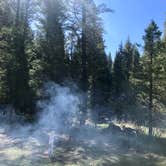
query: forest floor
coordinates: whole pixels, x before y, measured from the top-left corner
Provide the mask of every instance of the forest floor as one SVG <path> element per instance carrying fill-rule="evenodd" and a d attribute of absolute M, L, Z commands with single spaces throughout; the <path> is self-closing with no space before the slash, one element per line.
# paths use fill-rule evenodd
<path fill-rule="evenodd" d="M 141 166 L 139 165 L 148 166 L 166 166 L 166 139 L 164 138 L 154 137 L 150 144 L 148 137 L 145 135 L 134 137 L 128 137 L 124 136 L 124 133 L 109 133 L 109 130 L 105 130 L 100 128 L 94 129 L 89 129 L 82 132 L 69 141 L 61 141 L 55 149 L 55 162 L 51 162 L 48 156 L 48 136 L 45 132 L 36 133 L 25 132 L 25 130 L 21 132 L 16 129 L 1 125 L 0 130 L 0 166 Z"/>

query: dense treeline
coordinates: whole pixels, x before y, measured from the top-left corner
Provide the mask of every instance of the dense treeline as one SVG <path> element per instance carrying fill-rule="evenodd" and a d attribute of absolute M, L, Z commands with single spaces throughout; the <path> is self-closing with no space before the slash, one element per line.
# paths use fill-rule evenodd
<path fill-rule="evenodd" d="M 155 22 L 151 21 L 143 36 L 144 43 L 143 50 L 140 54 L 139 49 L 140 45 L 132 42 L 128 38 L 125 44 L 121 43 L 113 61 L 111 55 L 106 55 L 103 35 L 102 21 L 100 14 L 104 12 L 112 12 L 112 10 L 107 8 L 104 4 L 96 6 L 93 0 L 45 0 L 41 1 L 37 0 L 0 0 L 0 104 L 5 105 L 10 104 L 15 108 L 15 112 L 19 114 L 35 115 L 37 111 L 35 104 L 38 99 L 42 97 L 40 89 L 45 82 L 50 81 L 63 85 L 67 81 L 74 82 L 82 91 L 84 95 L 83 100 L 83 107 L 81 108 L 82 116 L 85 119 L 89 111 L 92 116 L 94 121 L 98 122 L 115 115 L 120 119 L 130 119 L 136 121 L 146 120 L 140 115 L 148 114 L 149 132 L 152 135 L 152 117 L 154 110 L 160 111 L 164 109 L 166 104 L 166 26 L 164 35 L 162 37 L 160 31 Z"/>

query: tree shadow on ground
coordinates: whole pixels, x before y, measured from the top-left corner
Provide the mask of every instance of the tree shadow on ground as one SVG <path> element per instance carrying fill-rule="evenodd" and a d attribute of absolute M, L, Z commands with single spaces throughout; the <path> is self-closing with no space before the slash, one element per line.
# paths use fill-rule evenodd
<path fill-rule="evenodd" d="M 165 151 L 166 143 L 166 139 L 154 137 L 151 139 L 146 135 L 142 134 L 135 136 L 128 135 L 124 132 L 118 132 L 106 131 L 104 132 L 98 129 L 95 129 L 95 134 L 88 130 L 86 131 L 89 133 L 83 132 L 82 138 L 77 136 L 82 134 L 80 133 L 74 134 L 73 138 L 69 140 L 65 141 L 61 140 L 55 147 L 55 159 L 52 163 L 48 157 L 48 154 L 44 154 L 44 151 L 49 147 L 40 147 L 42 146 L 39 138 L 37 137 L 35 142 L 29 142 L 32 143 L 33 149 L 40 149 L 41 152 L 37 151 L 36 150 L 29 154 L 23 154 L 24 149 L 18 157 L 12 159 L 8 156 L 10 155 L 8 149 L 10 145 L 21 149 L 21 140 L 16 144 L 11 144 L 7 142 L 6 146 L 2 147 L 6 153 L 0 153 L 0 163 L 2 163 L 6 166 L 53 166 L 75 165 L 80 166 L 141 166 L 139 165 L 148 166 L 166 166 L 166 149 Z M 6 137 L 9 138 L 9 135 Z"/>
<path fill-rule="evenodd" d="M 87 139 L 81 140 L 76 140 L 68 142 L 62 142 L 55 150 L 55 161 L 60 163 L 64 165 L 67 164 L 86 165 L 93 166 L 91 165 L 98 166 L 133 166 L 138 166 L 142 165 L 147 166 L 166 166 L 166 154 L 165 150 L 166 140 L 164 139 L 154 137 L 149 142 L 149 137 L 145 135 L 141 135 L 137 138 L 129 138 L 121 132 L 121 136 L 117 134 L 106 134 L 110 136 L 110 140 L 107 138 L 106 142 L 103 135 L 103 142 L 96 142 L 95 138 L 91 140 Z"/>

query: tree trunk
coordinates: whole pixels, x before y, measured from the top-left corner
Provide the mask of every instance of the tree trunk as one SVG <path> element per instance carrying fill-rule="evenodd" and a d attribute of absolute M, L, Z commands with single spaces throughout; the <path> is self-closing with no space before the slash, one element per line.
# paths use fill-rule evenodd
<path fill-rule="evenodd" d="M 87 59 L 86 44 L 86 8 L 85 4 L 82 4 L 82 81 L 81 79 L 82 83 L 82 88 L 85 93 L 87 90 Z"/>
<path fill-rule="evenodd" d="M 19 22 L 20 8 L 20 0 L 17 0 L 17 6 L 16 13 L 15 26 L 18 27 L 19 26 Z"/>
<path fill-rule="evenodd" d="M 152 70 L 153 60 L 153 55 L 151 52 L 150 57 L 150 67 L 149 65 L 150 69 L 150 73 L 148 74 L 150 74 L 149 79 L 149 84 L 150 82 L 149 89 L 149 136 L 152 136 L 153 132 L 153 128 L 152 119 L 153 119 L 152 115 L 153 109 L 152 111 L 153 107 L 153 74 L 152 76 L 153 72 Z"/>
<path fill-rule="evenodd" d="M 81 82 L 81 87 L 83 91 L 84 95 L 82 105 L 83 105 L 82 108 L 82 112 L 81 125 L 85 123 L 87 111 L 87 92 L 88 86 L 87 69 L 87 59 L 86 42 L 86 6 L 85 2 L 83 3 L 82 1 L 82 56 L 81 58 L 82 62 L 81 66 L 82 64 Z"/>
<path fill-rule="evenodd" d="M 25 7 L 25 12 L 24 25 L 24 38 L 26 39 L 27 32 L 28 24 L 28 20 L 29 10 L 30 4 L 30 0 L 26 0 Z"/>

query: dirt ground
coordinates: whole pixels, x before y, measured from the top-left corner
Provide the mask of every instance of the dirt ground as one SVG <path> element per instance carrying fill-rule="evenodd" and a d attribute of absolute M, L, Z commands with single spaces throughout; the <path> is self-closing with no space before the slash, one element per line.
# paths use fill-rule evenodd
<path fill-rule="evenodd" d="M 156 150 L 150 151 L 143 151 L 138 148 L 137 151 L 134 147 L 127 145 L 127 142 L 120 142 L 115 136 L 106 134 L 106 136 L 102 133 L 96 133 L 95 135 L 83 136 L 81 138 L 63 142 L 59 142 L 55 150 L 55 161 L 52 163 L 48 157 L 48 146 L 47 144 L 48 140 L 48 136 L 45 134 L 33 134 L 29 135 L 23 134 L 17 134 L 10 129 L 2 126 L 0 129 L 0 166 L 142 166 L 166 166 L 166 157 L 165 153 L 160 153 Z"/>

